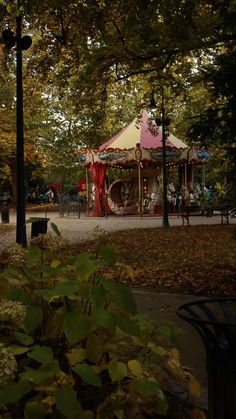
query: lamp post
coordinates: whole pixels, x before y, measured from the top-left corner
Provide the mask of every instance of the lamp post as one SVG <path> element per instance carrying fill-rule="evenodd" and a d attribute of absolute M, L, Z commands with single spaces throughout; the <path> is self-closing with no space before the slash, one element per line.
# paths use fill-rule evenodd
<path fill-rule="evenodd" d="M 2 34 L 2 39 L 6 46 L 10 48 L 16 46 L 16 167 L 17 181 L 16 188 L 17 192 L 16 211 L 17 218 L 16 225 L 16 243 L 18 243 L 25 247 L 27 246 L 25 218 L 25 181 L 24 158 L 24 131 L 23 108 L 23 95 L 22 72 L 22 50 L 27 50 L 32 45 L 32 40 L 30 36 L 21 36 L 21 26 L 22 18 L 20 14 L 16 18 L 16 35 L 11 29 L 5 29 Z"/>
<path fill-rule="evenodd" d="M 164 228 L 168 228 L 169 226 L 168 210 L 167 187 L 167 182 L 166 159 L 166 140 L 168 135 L 167 134 L 166 127 L 170 125 L 170 119 L 165 116 L 164 90 L 161 86 L 161 107 L 160 105 L 161 116 L 160 118 L 156 117 L 155 120 L 157 126 L 161 126 L 162 130 L 162 183 L 163 193 L 162 197 L 163 201 L 163 220 L 162 225 Z M 151 100 L 150 106 L 156 108 L 156 105 L 154 97 L 152 97 Z"/>

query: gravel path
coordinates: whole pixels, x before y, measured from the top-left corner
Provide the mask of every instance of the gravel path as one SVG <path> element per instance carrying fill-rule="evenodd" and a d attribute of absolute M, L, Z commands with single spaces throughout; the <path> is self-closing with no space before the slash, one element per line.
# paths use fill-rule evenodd
<path fill-rule="evenodd" d="M 136 216 L 117 217 L 119 216 L 99 217 L 86 216 L 82 214 L 80 218 L 73 216 L 60 217 L 58 212 L 51 212 L 46 215 L 50 220 L 48 224 L 48 232 L 52 231 L 51 223 L 55 223 L 62 234 L 64 238 L 72 242 L 88 240 L 93 239 L 95 233 L 95 229 L 98 227 L 107 232 L 117 231 L 130 229 L 149 228 L 153 228 L 162 227 L 162 216 L 145 217 L 141 218 Z M 190 218 L 190 225 L 209 225 L 220 224 L 221 220 L 220 216 L 214 216 L 209 218 L 198 216 L 194 216 Z M 0 236 L 0 252 L 11 243 L 15 243 L 16 237 L 15 228 L 14 231 Z M 170 226 L 182 226 L 182 218 L 177 216 L 169 216 L 169 222 Z M 31 217 L 45 217 L 42 212 L 26 213 L 26 220 Z M 16 215 L 13 213 L 10 214 L 10 224 L 16 226 Z M 31 228 L 31 224 L 27 224 L 27 239 L 30 243 Z M 236 223 L 236 218 L 230 220 L 230 223 Z"/>

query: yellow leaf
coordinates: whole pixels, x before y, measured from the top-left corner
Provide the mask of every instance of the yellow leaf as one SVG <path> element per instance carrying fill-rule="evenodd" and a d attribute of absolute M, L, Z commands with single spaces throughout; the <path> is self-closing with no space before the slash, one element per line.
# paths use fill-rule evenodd
<path fill-rule="evenodd" d="M 82 348 L 74 348 L 72 349 L 66 353 L 66 356 L 72 366 L 76 365 L 78 363 L 83 362 L 86 357 L 86 350 Z"/>
<path fill-rule="evenodd" d="M 10 354 L 14 355 L 15 356 L 20 355 L 27 352 L 30 348 L 24 346 L 10 345 L 8 350 Z"/>
<path fill-rule="evenodd" d="M 131 337 L 134 344 L 138 346 L 142 346 L 140 347 L 146 346 L 143 340 L 139 337 L 131 336 L 133 337 Z"/>
<path fill-rule="evenodd" d="M 171 348 L 173 349 L 170 349 L 168 353 L 170 357 L 170 358 L 174 358 L 174 359 L 178 360 L 180 359 L 180 355 L 179 351 L 175 348 Z"/>
<path fill-rule="evenodd" d="M 206 417 L 203 411 L 197 408 L 196 408 L 191 412 L 190 417 L 190 419 L 206 419 Z"/>
<path fill-rule="evenodd" d="M 123 410 L 119 409 L 119 411 L 117 408 L 115 411 L 114 409 L 114 414 L 116 418 L 120 419 L 124 418 L 124 414 Z"/>
<path fill-rule="evenodd" d="M 156 354 L 162 356 L 166 354 L 166 349 L 165 349 L 161 346 L 156 345 L 155 343 L 149 342 L 147 346 L 150 350 L 151 350 Z"/>
<path fill-rule="evenodd" d="M 182 379 L 184 377 L 184 373 L 180 366 L 180 364 L 178 360 L 173 359 L 170 359 L 166 362 L 165 366 L 166 368 L 172 376 L 178 379 Z"/>
<path fill-rule="evenodd" d="M 52 408 L 55 403 L 55 398 L 52 396 L 49 396 L 45 397 L 45 398 L 41 400 L 41 403 L 45 406 L 47 413 L 52 413 Z"/>
<path fill-rule="evenodd" d="M 9 13 L 11 13 L 13 8 L 12 9 L 12 5 L 8 3 L 6 9 L 7 7 L 7 13 L 11 14 Z"/>
<path fill-rule="evenodd" d="M 56 268 L 57 267 L 62 263 L 58 260 L 52 260 L 51 265 L 51 267 Z"/>
<path fill-rule="evenodd" d="M 188 378 L 188 389 L 191 395 L 198 397 L 200 397 L 201 393 L 201 389 L 200 385 L 196 379 L 191 375 Z"/>
<path fill-rule="evenodd" d="M 180 368 L 181 364 L 180 366 L 180 360 L 175 358 L 168 358 L 168 361 L 167 361 L 169 365 L 173 366 L 175 368 Z"/>
<path fill-rule="evenodd" d="M 38 392 L 49 393 L 53 393 L 55 392 L 57 388 L 55 384 L 53 382 L 52 385 L 48 385 L 36 386 L 35 385 L 34 390 Z"/>
<path fill-rule="evenodd" d="M 135 377 L 140 378 L 142 374 L 142 368 L 140 364 L 137 360 L 133 359 L 135 360 L 129 360 L 128 363 L 128 367 L 131 372 Z"/>

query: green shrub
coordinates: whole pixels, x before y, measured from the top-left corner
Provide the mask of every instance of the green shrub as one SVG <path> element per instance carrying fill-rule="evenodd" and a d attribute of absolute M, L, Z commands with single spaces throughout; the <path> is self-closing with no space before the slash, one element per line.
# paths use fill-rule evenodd
<path fill-rule="evenodd" d="M 158 418 L 165 417 L 169 409 L 168 402 L 176 393 L 177 388 L 188 397 L 192 392 L 195 396 L 199 391 L 199 385 L 191 374 L 181 366 L 178 351 L 175 347 L 177 334 L 181 331 L 171 323 L 157 324 L 145 314 L 138 314 L 135 302 L 129 287 L 110 281 L 100 273 L 107 266 L 116 266 L 116 253 L 114 248 L 107 244 L 101 244 L 95 254 L 84 253 L 64 259 L 63 252 L 58 250 L 64 244 L 60 237 L 40 236 L 33 240 L 33 244 L 17 258 L 17 264 L 7 259 L 12 252 L 4 253 L 6 267 L 0 277 L 0 290 L 2 301 L 0 312 L 1 342 L 0 350 L 11 364 L 11 369 L 4 376 L 0 375 L 0 412 L 7 412 L 9 417 L 31 419 L 43 418 L 96 419 L 145 417 Z"/>

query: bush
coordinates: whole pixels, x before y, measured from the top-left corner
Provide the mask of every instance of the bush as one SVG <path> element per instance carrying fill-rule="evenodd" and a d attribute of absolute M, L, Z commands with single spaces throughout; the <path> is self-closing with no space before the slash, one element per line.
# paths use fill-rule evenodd
<path fill-rule="evenodd" d="M 2 300 L 0 311 L 1 341 L 0 352 L 4 354 L 2 363 L 5 373 L 0 376 L 0 414 L 6 417 L 32 419 L 41 418 L 96 419 L 121 418 L 156 418 L 171 417 L 171 406 L 174 401 L 176 410 L 184 401 L 177 396 L 179 391 L 187 397 L 198 394 L 200 390 L 195 378 L 180 364 L 179 353 L 176 347 L 176 333 L 182 332 L 173 323 L 157 324 L 145 314 L 138 314 L 135 302 L 129 288 L 118 283 L 109 281 L 101 273 L 103 266 L 115 267 L 116 261 L 115 248 L 101 242 L 95 254 L 84 253 L 64 259 L 63 252 L 57 250 L 65 245 L 60 237 L 38 236 L 28 248 L 26 253 L 19 252 L 16 267 L 10 258 L 9 263 L 0 276 L 0 289 Z M 190 405 L 185 403 L 185 413 L 193 411 Z M 5 264 L 12 251 L 4 252 Z"/>

